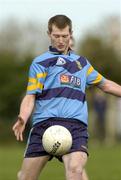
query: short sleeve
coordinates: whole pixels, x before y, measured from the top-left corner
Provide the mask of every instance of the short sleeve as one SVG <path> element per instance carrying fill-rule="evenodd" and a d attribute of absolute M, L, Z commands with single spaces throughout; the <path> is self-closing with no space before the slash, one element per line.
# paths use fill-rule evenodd
<path fill-rule="evenodd" d="M 94 85 L 102 84 L 103 83 L 105 79 L 99 72 L 94 69 L 92 65 L 88 62 L 87 76 L 86 81 L 86 86 L 88 87 Z"/>
<path fill-rule="evenodd" d="M 28 83 L 27 90 L 27 94 L 34 94 L 41 93 L 44 86 L 44 82 L 47 75 L 46 70 L 45 72 L 45 68 L 42 67 L 39 63 L 33 62 L 30 67 L 29 72 Z"/>

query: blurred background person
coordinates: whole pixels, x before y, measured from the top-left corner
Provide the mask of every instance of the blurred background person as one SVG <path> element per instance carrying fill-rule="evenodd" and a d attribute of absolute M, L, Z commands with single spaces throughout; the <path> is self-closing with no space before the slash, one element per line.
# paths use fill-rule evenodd
<path fill-rule="evenodd" d="M 100 140 L 100 142 L 104 142 L 106 137 L 106 120 L 107 104 L 107 100 L 106 96 L 103 92 L 99 90 L 95 90 L 94 96 L 93 99 L 94 112 L 96 117 L 95 120 L 95 125 L 94 130 L 95 128 L 95 133 L 96 139 Z"/>

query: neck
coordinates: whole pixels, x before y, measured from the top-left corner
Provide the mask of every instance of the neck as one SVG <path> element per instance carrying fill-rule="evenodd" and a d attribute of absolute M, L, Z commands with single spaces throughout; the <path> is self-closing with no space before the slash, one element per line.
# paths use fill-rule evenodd
<path fill-rule="evenodd" d="M 55 48 L 51 46 L 49 46 L 49 50 L 53 53 L 58 54 L 62 54 L 67 55 L 70 51 L 71 49 L 67 47 L 65 50 L 66 51 L 61 52 L 59 51 Z"/>

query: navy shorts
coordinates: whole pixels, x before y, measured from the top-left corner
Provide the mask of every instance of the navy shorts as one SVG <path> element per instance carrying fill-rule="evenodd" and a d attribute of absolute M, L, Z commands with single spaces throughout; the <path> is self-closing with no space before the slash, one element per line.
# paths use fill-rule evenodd
<path fill-rule="evenodd" d="M 42 143 L 42 138 L 43 134 L 47 128 L 53 125 L 60 125 L 65 127 L 71 132 L 72 138 L 73 141 L 72 146 L 69 152 L 68 153 L 79 151 L 85 152 L 88 156 L 88 140 L 87 125 L 86 125 L 80 121 L 76 119 L 60 118 L 50 118 L 46 120 L 41 122 L 34 125 L 30 132 L 26 149 L 24 158 L 36 157 L 48 155 L 50 156 L 50 160 L 51 158 L 52 160 L 53 156 L 47 153 L 44 149 Z M 58 157 L 60 156 L 56 157 L 61 161 L 62 161 L 62 157 Z"/>

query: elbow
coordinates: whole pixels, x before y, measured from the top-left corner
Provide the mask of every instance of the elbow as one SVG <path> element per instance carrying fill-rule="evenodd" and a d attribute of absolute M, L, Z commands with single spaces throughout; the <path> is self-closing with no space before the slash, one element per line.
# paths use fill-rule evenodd
<path fill-rule="evenodd" d="M 110 90 L 110 86 L 108 85 L 104 85 L 106 86 L 102 86 L 104 87 L 102 88 L 105 93 L 108 93 Z"/>
<path fill-rule="evenodd" d="M 112 87 L 111 87 L 110 83 L 106 83 L 109 81 L 107 81 L 105 82 L 99 86 L 99 87 L 103 92 L 108 93 L 110 92 Z"/>

